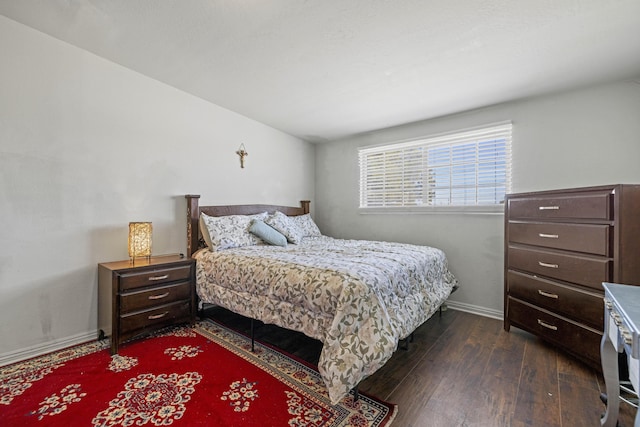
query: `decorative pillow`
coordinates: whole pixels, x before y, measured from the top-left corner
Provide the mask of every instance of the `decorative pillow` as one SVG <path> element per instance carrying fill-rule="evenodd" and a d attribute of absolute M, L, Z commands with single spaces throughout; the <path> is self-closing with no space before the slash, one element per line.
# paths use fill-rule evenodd
<path fill-rule="evenodd" d="M 256 219 L 263 220 L 269 215 L 266 212 L 254 215 L 233 215 L 217 217 L 209 216 L 203 213 L 201 215 L 201 225 L 203 222 L 205 227 L 201 228 L 203 236 L 207 242 L 206 231 L 208 232 L 210 243 L 209 248 L 214 251 L 236 247 L 256 245 L 264 243 L 260 239 L 248 231 L 252 220 Z"/>
<path fill-rule="evenodd" d="M 264 222 L 272 227 L 285 236 L 290 243 L 298 244 L 302 241 L 303 235 L 295 224 L 291 220 L 290 222 L 290 217 L 279 211 L 276 211 L 265 219 Z"/>
<path fill-rule="evenodd" d="M 287 238 L 282 234 L 261 220 L 254 219 L 251 223 L 249 228 L 249 232 L 262 239 L 267 243 L 272 245 L 283 246 L 287 246 Z"/>
<path fill-rule="evenodd" d="M 207 247 L 213 250 L 213 244 L 212 244 L 210 235 L 206 224 L 204 218 L 206 215 L 201 213 L 200 217 L 199 218 L 199 226 L 200 232 L 204 241 L 205 241 Z"/>
<path fill-rule="evenodd" d="M 314 237 L 322 235 L 319 229 L 309 214 L 302 215 L 289 217 L 289 221 L 293 223 L 298 229 L 303 237 Z"/>

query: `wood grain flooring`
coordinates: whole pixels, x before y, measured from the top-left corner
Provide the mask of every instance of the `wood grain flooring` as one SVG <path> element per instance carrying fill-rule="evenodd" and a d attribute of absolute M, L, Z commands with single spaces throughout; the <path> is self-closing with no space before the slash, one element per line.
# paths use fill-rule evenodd
<path fill-rule="evenodd" d="M 399 411 L 393 425 L 398 427 L 507 426 L 579 427 L 600 425 L 599 419 L 604 407 L 599 397 L 604 385 L 601 375 L 589 367 L 526 332 L 513 327 L 510 332 L 505 332 L 501 321 L 454 310 L 446 310 L 441 316 L 437 314 L 415 331 L 415 338 L 407 350 L 399 349 L 383 368 L 361 383 L 360 390 L 399 405 Z M 275 345 L 312 363 L 317 364 L 322 344 L 301 334 L 273 326 L 260 324 L 256 329 L 256 339 Z M 218 320 L 239 331 L 249 333 L 250 320 L 218 307 L 206 309 L 205 315 Z M 635 408 L 621 402 L 619 427 L 632 427 Z"/>

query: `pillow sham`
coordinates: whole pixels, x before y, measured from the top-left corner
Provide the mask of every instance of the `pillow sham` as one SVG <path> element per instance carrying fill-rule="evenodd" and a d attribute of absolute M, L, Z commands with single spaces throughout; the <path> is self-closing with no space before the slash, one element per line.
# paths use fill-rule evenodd
<path fill-rule="evenodd" d="M 201 213 L 201 214 L 199 218 L 199 225 L 200 233 L 208 248 L 213 250 L 213 246 L 208 228 L 206 223 L 205 222 L 204 218 L 206 215 Z"/>
<path fill-rule="evenodd" d="M 303 237 L 316 237 L 322 235 L 318 227 L 312 219 L 310 214 L 306 214 L 302 215 L 289 217 L 289 221 L 293 223 L 298 229 Z"/>
<path fill-rule="evenodd" d="M 249 228 L 249 232 L 260 238 L 267 243 L 271 245 L 281 246 L 283 247 L 287 246 L 287 238 L 282 234 L 275 229 L 261 220 L 253 219 Z"/>
<path fill-rule="evenodd" d="M 234 215 L 214 217 L 201 213 L 202 222 L 206 227 L 201 228 L 203 236 L 207 242 L 206 233 L 208 231 L 210 243 L 209 248 L 214 251 L 237 247 L 248 246 L 262 244 L 262 240 L 248 231 L 251 221 L 255 219 L 264 220 L 268 216 L 267 212 L 253 215 Z"/>
<path fill-rule="evenodd" d="M 275 211 L 272 215 L 269 216 L 263 221 L 268 225 L 272 227 L 286 237 L 288 242 L 295 244 L 299 244 L 302 240 L 303 236 L 297 226 L 291 220 L 290 222 L 290 217 L 279 211 Z"/>

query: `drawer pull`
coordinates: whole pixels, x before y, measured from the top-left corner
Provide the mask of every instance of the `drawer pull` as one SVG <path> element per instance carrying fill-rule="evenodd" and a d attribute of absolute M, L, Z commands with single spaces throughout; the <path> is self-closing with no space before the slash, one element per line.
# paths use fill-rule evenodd
<path fill-rule="evenodd" d="M 171 293 L 167 292 L 164 292 L 166 293 L 156 295 L 152 295 L 148 296 L 148 299 L 151 300 L 157 300 L 162 299 L 166 297 Z"/>
<path fill-rule="evenodd" d="M 622 320 L 618 313 L 614 312 L 612 312 L 611 315 L 616 326 L 620 326 L 622 322 Z"/>
<path fill-rule="evenodd" d="M 558 206 L 539 206 L 539 210 L 558 210 L 561 208 Z"/>
<path fill-rule="evenodd" d="M 549 298 L 558 299 L 558 295 L 556 294 L 549 293 L 542 290 L 538 290 L 538 293 L 541 295 Z"/>
<path fill-rule="evenodd" d="M 557 326 L 551 325 L 539 319 L 537 321 L 539 325 L 544 327 L 548 329 L 556 331 L 558 329 Z"/>
<path fill-rule="evenodd" d="M 559 265 L 557 264 L 552 264 L 539 261 L 539 263 L 538 261 L 539 266 L 550 268 L 555 268 L 555 269 L 559 268 Z"/>
<path fill-rule="evenodd" d="M 170 275 L 166 274 L 161 276 L 157 276 L 149 277 L 148 280 L 151 281 L 156 281 L 165 279 L 169 277 L 169 276 Z"/>
<path fill-rule="evenodd" d="M 613 304 L 609 299 L 605 298 L 604 301 L 605 307 L 610 311 L 612 310 Z"/>
<path fill-rule="evenodd" d="M 539 237 L 543 238 L 547 238 L 558 239 L 559 237 L 559 235 L 557 234 L 552 234 L 538 233 Z"/>
<path fill-rule="evenodd" d="M 148 316 L 148 320 L 154 320 L 159 319 L 165 316 L 170 312 L 166 311 L 163 313 L 154 315 L 150 315 Z"/>

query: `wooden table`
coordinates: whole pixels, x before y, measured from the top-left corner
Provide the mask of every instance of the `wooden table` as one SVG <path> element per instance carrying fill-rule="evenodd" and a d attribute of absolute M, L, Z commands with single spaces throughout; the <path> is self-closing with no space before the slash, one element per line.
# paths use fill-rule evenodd
<path fill-rule="evenodd" d="M 629 371 L 629 379 L 633 388 L 637 394 L 640 377 L 639 361 L 640 357 L 640 286 L 635 286 L 607 283 L 603 283 L 605 294 L 604 332 L 601 344 L 601 359 L 607 394 L 607 409 L 601 421 L 601 426 L 612 427 L 616 426 L 618 417 L 620 398 L 620 387 L 618 365 L 618 353 L 626 352 Z M 636 412 L 634 427 L 640 427 L 640 412 Z"/>

